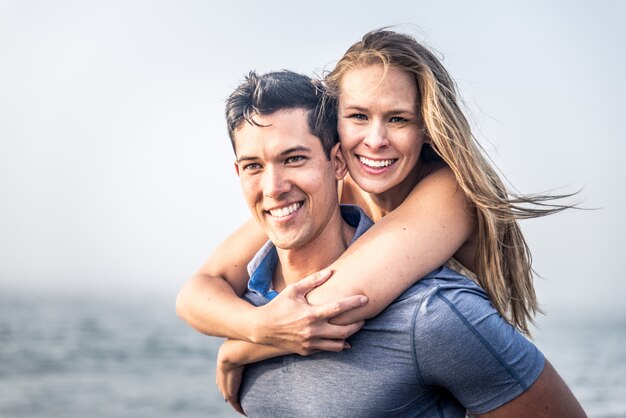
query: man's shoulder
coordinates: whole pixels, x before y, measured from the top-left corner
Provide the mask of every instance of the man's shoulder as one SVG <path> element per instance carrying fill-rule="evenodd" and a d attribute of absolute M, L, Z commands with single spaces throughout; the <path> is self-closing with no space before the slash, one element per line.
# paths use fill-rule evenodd
<path fill-rule="evenodd" d="M 448 267 L 442 266 L 417 282 L 403 293 L 378 315 L 375 319 L 382 322 L 395 323 L 399 326 L 410 326 L 413 336 L 420 339 L 447 340 L 467 331 L 475 324 L 491 316 L 499 316 L 498 312 L 494 309 L 486 292 L 472 280 Z M 509 326 L 502 318 L 497 325 Z"/>
<path fill-rule="evenodd" d="M 453 391 L 458 400 L 472 412 L 481 413 L 497 407 L 525 390 L 537 378 L 543 367 L 543 356 L 537 348 L 502 317 L 492 305 L 485 291 L 471 280 L 443 266 L 440 271 L 422 280 L 415 287 L 422 290 L 417 293 L 422 297 L 413 317 L 412 336 L 415 360 L 422 381 L 427 385 L 439 384 Z M 466 382 L 474 382 L 471 386 Z"/>
<path fill-rule="evenodd" d="M 352 227 L 355 228 L 355 233 L 353 238 L 350 243 L 350 245 L 370 228 L 374 223 L 360 207 L 356 205 L 346 204 L 342 204 L 340 207 L 342 217 L 345 222 Z"/>

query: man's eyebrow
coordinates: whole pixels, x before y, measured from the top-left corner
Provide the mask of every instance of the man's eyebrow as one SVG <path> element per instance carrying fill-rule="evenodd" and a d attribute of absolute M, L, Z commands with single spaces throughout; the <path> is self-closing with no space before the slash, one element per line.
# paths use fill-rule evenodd
<path fill-rule="evenodd" d="M 310 153 L 311 149 L 305 146 L 295 146 L 281 152 L 279 156 L 283 156 L 297 152 L 301 152 Z"/>
<path fill-rule="evenodd" d="M 253 161 L 258 159 L 257 157 L 249 156 L 244 156 L 246 155 L 239 157 L 236 161 L 237 163 L 241 163 L 243 161 Z"/>
<path fill-rule="evenodd" d="M 294 146 L 283 151 L 278 155 L 282 157 L 293 153 L 300 152 L 308 153 L 312 152 L 310 148 L 305 146 Z M 235 162 L 240 163 L 244 161 L 253 161 L 258 160 L 258 157 L 242 155 Z"/>

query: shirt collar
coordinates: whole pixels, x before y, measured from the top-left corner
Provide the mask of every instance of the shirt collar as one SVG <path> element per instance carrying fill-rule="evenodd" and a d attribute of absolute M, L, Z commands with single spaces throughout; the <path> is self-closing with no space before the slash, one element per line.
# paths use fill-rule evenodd
<path fill-rule="evenodd" d="M 278 256 L 276 248 L 269 240 L 257 253 L 247 267 L 250 278 L 248 285 L 248 291 L 255 295 L 249 295 L 256 299 L 260 296 L 268 301 L 277 296 L 279 293 L 272 289 L 272 280 L 274 272 L 278 262 Z M 355 233 L 349 244 L 350 245 L 364 233 L 373 225 L 373 221 L 366 215 L 360 207 L 353 205 L 341 205 L 340 208 L 342 217 L 347 224 L 355 228 Z"/>

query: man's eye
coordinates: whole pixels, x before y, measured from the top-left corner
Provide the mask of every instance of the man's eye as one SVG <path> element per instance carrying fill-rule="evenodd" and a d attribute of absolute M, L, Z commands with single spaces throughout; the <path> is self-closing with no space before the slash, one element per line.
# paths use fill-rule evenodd
<path fill-rule="evenodd" d="M 291 156 L 286 159 L 285 163 L 296 163 L 304 160 L 306 158 L 303 156 Z"/>
<path fill-rule="evenodd" d="M 256 163 L 252 163 L 244 165 L 243 170 L 246 171 L 252 171 L 257 170 L 261 168 L 260 164 Z"/>

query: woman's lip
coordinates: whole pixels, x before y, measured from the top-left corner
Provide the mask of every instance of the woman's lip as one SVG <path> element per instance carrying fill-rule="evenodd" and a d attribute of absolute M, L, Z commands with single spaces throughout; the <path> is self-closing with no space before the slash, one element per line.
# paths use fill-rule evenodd
<path fill-rule="evenodd" d="M 372 174 L 380 174 L 385 172 L 389 170 L 398 160 L 397 158 L 375 158 L 369 158 L 355 153 L 360 166 L 365 172 Z"/>

